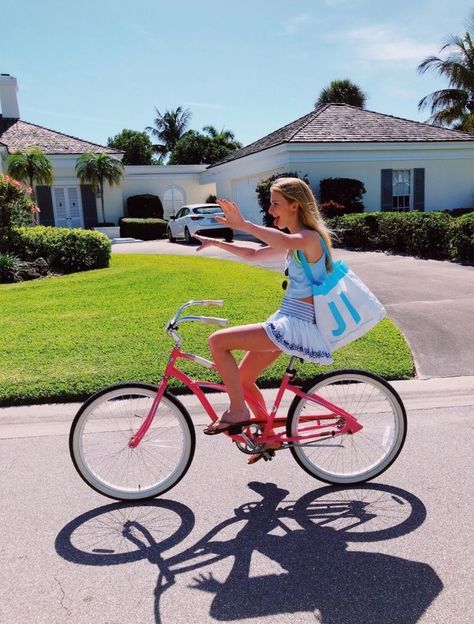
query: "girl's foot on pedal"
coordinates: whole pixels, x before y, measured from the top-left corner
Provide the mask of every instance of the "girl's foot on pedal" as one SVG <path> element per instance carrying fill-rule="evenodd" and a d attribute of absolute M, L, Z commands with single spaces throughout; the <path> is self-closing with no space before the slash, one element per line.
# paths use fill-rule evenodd
<path fill-rule="evenodd" d="M 250 412 L 247 410 L 243 410 L 239 412 L 230 412 L 230 410 L 226 410 L 220 418 L 203 430 L 206 435 L 214 435 L 226 432 L 232 433 L 234 432 L 239 433 L 242 428 L 251 424 L 252 420 L 250 416 Z"/>

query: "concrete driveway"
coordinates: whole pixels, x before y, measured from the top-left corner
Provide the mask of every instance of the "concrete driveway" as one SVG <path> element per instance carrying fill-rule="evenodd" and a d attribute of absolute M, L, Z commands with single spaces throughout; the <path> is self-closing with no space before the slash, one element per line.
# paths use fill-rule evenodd
<path fill-rule="evenodd" d="M 413 352 L 418 377 L 422 379 L 474 375 L 474 268 L 443 261 L 425 260 L 376 252 L 355 252 L 337 249 L 334 257 L 345 260 L 386 306 L 389 316 L 403 332 Z M 196 254 L 196 246 L 182 243 L 170 243 L 166 240 L 113 244 L 113 253 L 131 253 L 189 255 Z M 213 247 L 202 252 L 201 256 L 243 262 L 239 258 Z M 282 271 L 283 257 L 282 260 L 263 262 L 260 266 L 277 271 Z M 254 247 L 259 244 L 246 240 L 239 240 L 237 244 Z"/>

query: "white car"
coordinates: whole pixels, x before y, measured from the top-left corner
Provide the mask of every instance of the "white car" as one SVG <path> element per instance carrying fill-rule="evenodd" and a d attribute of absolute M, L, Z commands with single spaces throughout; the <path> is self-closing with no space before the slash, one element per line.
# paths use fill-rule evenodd
<path fill-rule="evenodd" d="M 225 227 L 215 220 L 215 216 L 224 216 L 223 212 L 219 205 L 215 204 L 192 204 L 184 206 L 178 211 L 176 215 L 170 217 L 167 227 L 167 233 L 169 241 L 172 242 L 179 238 L 183 238 L 187 243 L 191 243 L 195 234 L 201 234 L 204 236 L 219 237 L 223 237 L 227 242 L 231 242 L 233 238 L 233 233 L 232 229 Z"/>

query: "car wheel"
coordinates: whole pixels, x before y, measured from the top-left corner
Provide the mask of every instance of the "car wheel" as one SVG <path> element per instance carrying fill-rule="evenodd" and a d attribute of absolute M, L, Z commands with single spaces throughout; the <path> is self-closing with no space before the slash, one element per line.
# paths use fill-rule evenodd
<path fill-rule="evenodd" d="M 186 243 L 189 244 L 194 241 L 194 239 L 191 235 L 188 228 L 186 227 L 185 226 L 184 233 L 184 238 Z"/>
<path fill-rule="evenodd" d="M 167 234 L 169 242 L 173 243 L 174 241 L 175 243 L 176 238 L 172 236 L 171 228 L 168 227 L 167 230 Z"/>
<path fill-rule="evenodd" d="M 233 241 L 233 236 L 231 235 L 229 235 L 224 237 L 225 242 L 229 242 L 229 243 Z"/>

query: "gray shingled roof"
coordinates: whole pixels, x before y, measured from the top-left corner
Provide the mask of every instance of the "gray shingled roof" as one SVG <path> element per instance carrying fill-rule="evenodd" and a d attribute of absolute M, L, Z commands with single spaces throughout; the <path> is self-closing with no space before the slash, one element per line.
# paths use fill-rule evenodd
<path fill-rule="evenodd" d="M 474 141 L 474 135 L 375 112 L 344 104 L 329 104 L 320 107 L 295 121 L 240 149 L 210 167 L 213 167 L 285 143 L 353 143 L 404 142 L 445 142 Z"/>
<path fill-rule="evenodd" d="M 34 146 L 40 148 L 47 154 L 81 154 L 87 151 L 98 152 L 106 152 L 112 154 L 118 154 L 123 152 L 110 147 L 106 147 L 86 141 L 37 125 L 17 119 L 5 118 L 0 117 L 0 144 L 5 145 L 10 153 L 17 152 Z"/>

